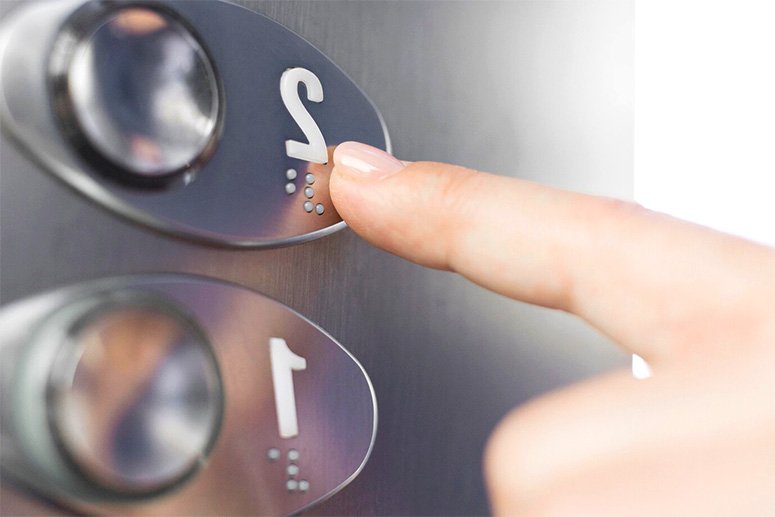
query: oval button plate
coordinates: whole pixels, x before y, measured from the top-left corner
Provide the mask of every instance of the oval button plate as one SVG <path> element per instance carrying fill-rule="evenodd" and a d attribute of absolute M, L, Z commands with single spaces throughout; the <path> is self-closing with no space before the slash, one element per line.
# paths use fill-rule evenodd
<path fill-rule="evenodd" d="M 247 515 L 288 514 L 299 512 L 339 491 L 361 471 L 372 449 L 376 430 L 376 401 L 369 377 L 354 357 L 324 331 L 289 308 L 258 293 L 228 283 L 187 275 L 145 275 L 102 280 L 65 288 L 12 303 L 0 309 L 0 349 L 4 365 L 2 383 L 4 427 L 13 431 L 2 442 L 4 468 L 14 476 L 77 510 L 92 513 L 189 515 L 194 514 Z M 214 445 L 202 468 L 180 487 L 150 499 L 123 502 L 89 496 L 88 490 L 68 491 L 40 470 L 51 469 L 50 459 L 29 460 L 47 447 L 34 429 L 27 429 L 36 418 L 19 392 L 27 360 L 24 355 L 35 328 L 51 314 L 82 299 L 109 298 L 116 293 L 144 295 L 165 299 L 182 309 L 201 328 L 211 344 L 222 377 L 224 406 L 221 428 Z"/>
<path fill-rule="evenodd" d="M 269 18 L 235 5 L 219 1 L 195 2 L 180 0 L 136 3 L 178 18 L 206 51 L 217 74 L 220 97 L 217 136 L 204 158 L 169 184 L 151 186 L 118 180 L 89 155 L 71 134 L 67 106 L 84 106 L 84 102 L 69 103 L 64 85 L 94 84 L 102 77 L 120 77 L 121 70 L 95 70 L 95 78 L 66 80 L 68 71 L 83 74 L 83 66 L 70 67 L 80 53 L 90 51 L 89 24 L 107 23 L 109 16 L 100 17 L 99 9 L 120 9 L 121 3 L 73 1 L 21 7 L 5 18 L 0 39 L 1 78 L 0 113 L 3 124 L 34 160 L 82 193 L 115 212 L 155 229 L 200 241 L 233 246 L 279 246 L 304 241 L 333 232 L 344 224 L 332 205 L 328 191 L 331 152 L 338 143 L 353 139 L 390 151 L 390 142 L 380 114 L 363 92 L 340 68 L 304 39 Z M 135 141 L 114 143 L 116 149 L 127 148 L 153 157 L 154 139 L 140 135 Z M 153 92 L 150 85 L 141 95 L 164 102 L 148 109 L 173 110 L 174 92 Z M 126 113 L 118 103 L 125 102 L 134 109 L 138 101 L 117 96 L 94 104 L 107 112 Z M 142 121 L 165 121 L 165 113 L 144 114 Z M 156 77 L 164 77 L 164 67 L 148 65 Z M 142 16 L 126 17 L 119 22 L 143 23 Z M 87 111 L 81 117 L 92 122 L 101 118 Z M 176 83 L 159 80 L 159 89 Z M 315 152 L 305 152 L 306 143 L 314 144 Z M 100 85 L 100 92 L 110 92 L 110 86 Z M 133 138 L 111 129 L 122 138 Z M 99 134 L 93 126 L 88 133 Z"/>

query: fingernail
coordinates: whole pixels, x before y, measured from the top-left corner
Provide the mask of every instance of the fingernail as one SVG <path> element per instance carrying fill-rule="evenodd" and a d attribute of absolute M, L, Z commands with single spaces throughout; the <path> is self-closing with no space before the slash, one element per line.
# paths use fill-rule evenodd
<path fill-rule="evenodd" d="M 388 153 L 377 148 L 368 145 L 355 142 L 346 142 L 338 145 L 334 152 L 334 163 L 336 167 L 346 168 L 356 174 L 370 177 L 376 179 L 381 179 L 393 175 L 405 167 L 403 163 Z"/>

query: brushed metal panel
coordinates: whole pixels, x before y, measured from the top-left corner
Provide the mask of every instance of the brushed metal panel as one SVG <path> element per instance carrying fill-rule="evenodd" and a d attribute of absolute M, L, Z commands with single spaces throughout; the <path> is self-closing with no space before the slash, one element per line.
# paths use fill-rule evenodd
<path fill-rule="evenodd" d="M 279 250 L 225 251 L 162 237 L 115 218 L 29 165 L 3 138 L 0 186 L 1 302 L 64 284 L 109 275 L 149 271 L 175 271 L 205 274 L 240 283 L 273 296 L 321 325 L 358 358 L 372 379 L 380 407 L 380 424 L 372 457 L 359 477 L 346 489 L 310 514 L 456 515 L 488 512 L 480 471 L 483 446 L 493 426 L 510 408 L 537 394 L 625 362 L 607 341 L 571 316 L 516 303 L 481 290 L 454 275 L 422 269 L 366 245 L 349 230 L 307 244 Z M 239 2 L 275 19 L 308 39 L 346 71 L 382 111 L 398 157 L 448 161 L 577 190 L 629 197 L 632 184 L 632 1 L 527 1 L 506 2 Z"/>

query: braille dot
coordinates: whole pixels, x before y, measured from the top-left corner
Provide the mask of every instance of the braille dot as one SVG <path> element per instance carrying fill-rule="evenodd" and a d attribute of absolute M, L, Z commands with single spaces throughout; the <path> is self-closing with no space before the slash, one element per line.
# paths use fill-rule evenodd
<path fill-rule="evenodd" d="M 291 461 L 296 461 L 299 459 L 300 455 L 297 449 L 290 449 L 288 452 L 288 460 Z"/>
<path fill-rule="evenodd" d="M 287 472 L 289 476 L 294 477 L 299 474 L 299 469 L 298 465 L 294 464 L 291 464 L 287 466 Z"/>
<path fill-rule="evenodd" d="M 309 213 L 310 213 L 313 211 L 314 207 L 313 203 L 309 201 L 306 201 L 303 206 L 304 210 Z"/>
<path fill-rule="evenodd" d="M 306 480 L 300 480 L 298 484 L 298 487 L 299 491 L 303 492 L 307 492 L 309 489 L 309 482 Z"/>
<path fill-rule="evenodd" d="M 325 209 L 325 208 L 322 204 L 318 204 L 315 206 L 315 210 L 318 215 L 322 215 L 324 213 Z"/>
<path fill-rule="evenodd" d="M 287 183 L 285 187 L 286 193 L 290 195 L 291 194 L 293 194 L 296 190 L 296 185 L 292 183 Z"/>
<path fill-rule="evenodd" d="M 286 177 L 287 179 L 292 181 L 292 180 L 296 179 L 297 175 L 297 171 L 294 169 L 288 169 L 286 172 Z"/>
<path fill-rule="evenodd" d="M 313 174 L 309 173 L 307 175 L 306 173 L 305 179 L 306 183 L 310 185 L 314 184 L 315 180 L 315 176 Z"/>
<path fill-rule="evenodd" d="M 306 187 L 304 191 L 306 197 L 308 198 L 312 198 L 314 195 L 314 189 L 311 187 Z"/>
<path fill-rule="evenodd" d="M 293 479 L 290 479 L 286 481 L 286 487 L 289 492 L 291 492 L 297 490 L 299 484 L 297 480 Z"/>
<path fill-rule="evenodd" d="M 272 448 L 268 449 L 267 454 L 267 458 L 271 461 L 275 461 L 280 458 L 280 450 L 277 448 Z"/>

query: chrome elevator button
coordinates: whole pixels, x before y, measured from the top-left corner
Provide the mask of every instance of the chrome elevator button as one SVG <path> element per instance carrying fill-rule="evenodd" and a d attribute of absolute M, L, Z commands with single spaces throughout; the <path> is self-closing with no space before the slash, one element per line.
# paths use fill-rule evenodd
<path fill-rule="evenodd" d="M 222 396 L 218 367 L 205 337 L 195 324 L 169 305 L 150 299 L 140 298 L 100 305 L 73 319 L 66 330 L 49 379 L 47 403 L 53 431 L 65 454 L 92 481 L 108 490 L 123 493 L 149 493 L 174 485 L 196 468 L 217 433 L 222 409 Z"/>
<path fill-rule="evenodd" d="M 51 63 L 51 84 L 57 115 L 68 137 L 82 155 L 99 169 L 122 181 L 144 184 L 161 184 L 188 171 L 195 170 L 213 151 L 222 107 L 219 85 L 214 67 L 203 46 L 191 30 L 171 12 L 159 7 L 97 3 L 79 11 L 65 25 L 58 37 L 59 52 Z"/>
<path fill-rule="evenodd" d="M 214 444 L 221 425 L 224 402 L 224 392 L 219 366 L 208 339 L 197 323 L 174 302 L 145 290 L 121 289 L 70 300 L 44 318 L 32 333 L 19 362 L 14 391 L 17 410 L 12 415 L 22 450 L 26 450 L 46 481 L 64 494 L 86 500 L 117 500 L 149 497 L 179 486 L 200 468 Z"/>
<path fill-rule="evenodd" d="M 183 275 L 140 275 L 93 281 L 47 292 L 0 306 L 0 410 L 3 435 L 0 446 L 2 468 L 22 486 L 38 491 L 78 513 L 120 515 L 143 513 L 155 515 L 286 515 L 299 513 L 342 489 L 362 470 L 373 448 L 377 424 L 376 398 L 369 377 L 358 361 L 326 332 L 291 309 L 254 291 L 213 279 Z"/>
<path fill-rule="evenodd" d="M 330 198 L 329 185 L 334 147 L 354 139 L 389 151 L 389 138 L 381 116 L 364 92 L 325 55 L 294 33 L 270 19 L 229 2 L 174 0 L 131 2 L 100 0 L 64 0 L 26 3 L 0 21 L 0 121 L 28 157 L 84 195 L 112 211 L 139 224 L 180 237 L 234 247 L 284 246 L 327 235 L 345 226 Z"/>

